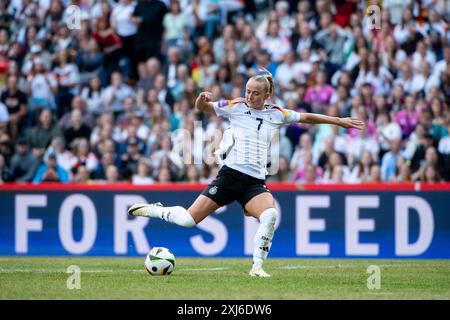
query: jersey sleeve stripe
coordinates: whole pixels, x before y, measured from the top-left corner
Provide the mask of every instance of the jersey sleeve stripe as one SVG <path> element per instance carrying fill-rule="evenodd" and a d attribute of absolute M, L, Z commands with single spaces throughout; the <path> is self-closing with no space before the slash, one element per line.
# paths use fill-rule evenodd
<path fill-rule="evenodd" d="M 274 108 L 278 110 L 283 113 L 283 114 L 285 117 L 289 116 L 289 113 L 285 110 L 277 106 L 274 106 Z"/>
<path fill-rule="evenodd" d="M 224 100 L 220 100 L 217 102 L 217 106 L 220 108 L 230 108 L 234 105 L 242 101 L 238 100 L 240 99 L 228 100 L 222 99 Z"/>
<path fill-rule="evenodd" d="M 226 100 L 222 99 L 224 100 L 220 100 L 217 102 L 217 106 L 220 108 L 223 108 L 229 106 L 230 101 L 228 100 Z"/>

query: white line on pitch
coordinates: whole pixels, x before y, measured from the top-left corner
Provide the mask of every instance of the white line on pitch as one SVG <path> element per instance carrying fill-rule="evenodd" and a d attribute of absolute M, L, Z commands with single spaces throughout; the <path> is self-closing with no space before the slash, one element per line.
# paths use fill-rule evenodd
<path fill-rule="evenodd" d="M 305 269 L 329 269 L 350 268 L 366 268 L 366 265 L 360 264 L 361 265 L 341 264 L 337 264 L 339 265 L 319 266 L 306 266 L 298 265 L 288 266 L 284 266 L 272 267 L 272 269 L 282 269 L 286 270 Z M 404 264 L 394 265 L 396 264 L 381 264 L 371 263 L 372 265 L 376 265 L 380 267 L 387 268 L 400 268 L 407 267 L 405 268 L 423 267 L 427 267 L 427 265 L 409 264 L 408 265 Z M 366 264 L 369 265 L 369 263 Z"/>
<path fill-rule="evenodd" d="M 38 269 L 0 269 L 0 273 L 67 273 L 67 271 L 65 270 L 58 270 Z M 108 270 L 81 270 L 82 273 L 109 273 L 116 272 L 118 271 Z"/>
<path fill-rule="evenodd" d="M 273 269 L 282 269 L 289 270 L 294 269 L 292 270 L 299 269 L 306 269 L 306 267 L 304 266 L 281 266 L 279 267 L 273 267 Z"/>
<path fill-rule="evenodd" d="M 394 293 L 386 292 L 368 292 L 365 294 L 376 295 L 391 295 Z"/>
<path fill-rule="evenodd" d="M 217 271 L 231 269 L 231 267 L 215 267 L 213 268 L 181 268 L 177 270 L 179 271 Z"/>
<path fill-rule="evenodd" d="M 0 268 L 0 273 L 67 273 L 67 271 L 65 270 L 37 269 L 6 269 Z M 102 269 L 96 270 L 85 270 L 81 269 L 81 273 L 110 273 L 131 272 L 129 271 L 136 272 L 142 272 L 146 270 L 143 267 L 142 269 L 122 270 L 112 270 L 108 269 L 100 270 Z M 232 267 L 217 267 L 215 268 L 180 268 L 176 271 L 217 271 L 230 269 Z"/>

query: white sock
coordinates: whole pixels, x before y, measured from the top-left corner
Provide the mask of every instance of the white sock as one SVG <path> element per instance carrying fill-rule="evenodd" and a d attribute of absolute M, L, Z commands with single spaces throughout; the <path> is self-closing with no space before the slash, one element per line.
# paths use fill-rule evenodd
<path fill-rule="evenodd" d="M 264 261 L 267 257 L 272 243 L 277 215 L 277 211 L 273 208 L 269 208 L 262 213 L 260 217 L 260 225 L 255 235 L 254 239 L 253 262 L 253 267 L 261 267 Z"/>
<path fill-rule="evenodd" d="M 180 226 L 187 227 L 194 227 L 196 224 L 193 218 L 189 212 L 184 208 L 180 206 L 175 206 L 171 207 L 155 207 L 155 211 L 158 215 L 158 217 L 166 221 Z"/>

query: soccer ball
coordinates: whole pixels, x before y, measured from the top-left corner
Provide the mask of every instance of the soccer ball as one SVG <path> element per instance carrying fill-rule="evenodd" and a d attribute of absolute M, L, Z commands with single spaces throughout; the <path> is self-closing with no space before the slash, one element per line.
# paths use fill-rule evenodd
<path fill-rule="evenodd" d="M 153 247 L 148 254 L 145 261 L 145 267 L 148 273 L 153 276 L 162 275 L 170 275 L 175 267 L 175 257 L 173 253 L 169 251 L 169 249 L 162 247 Z"/>

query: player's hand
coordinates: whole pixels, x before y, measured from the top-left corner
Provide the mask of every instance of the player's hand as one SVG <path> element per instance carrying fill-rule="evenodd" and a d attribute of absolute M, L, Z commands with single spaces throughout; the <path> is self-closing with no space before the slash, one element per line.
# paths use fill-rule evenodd
<path fill-rule="evenodd" d="M 362 130 L 363 129 L 365 125 L 364 122 L 356 118 L 351 118 L 347 117 L 349 118 L 340 118 L 339 125 L 344 128 L 354 128 L 360 130 Z"/>
<path fill-rule="evenodd" d="M 212 93 L 210 92 L 201 92 L 199 96 L 200 101 L 206 103 L 213 101 L 212 100 Z"/>

